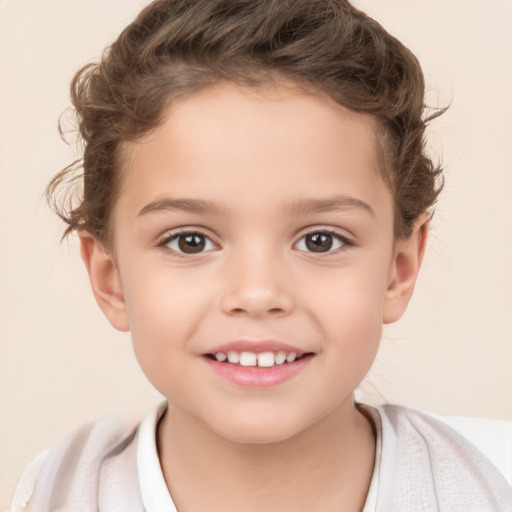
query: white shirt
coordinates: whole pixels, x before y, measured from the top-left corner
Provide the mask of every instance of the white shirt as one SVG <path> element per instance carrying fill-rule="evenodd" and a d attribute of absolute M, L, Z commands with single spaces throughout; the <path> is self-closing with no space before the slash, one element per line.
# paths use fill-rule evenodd
<path fill-rule="evenodd" d="M 373 474 L 363 512 L 430 512 L 437 510 L 453 512 L 512 512 L 512 421 L 462 418 L 434 418 L 430 415 L 401 406 L 385 405 L 375 408 L 359 405 L 374 422 L 376 433 L 376 454 Z M 85 425 L 31 464 L 19 480 L 11 511 L 35 510 L 49 512 L 56 510 L 126 512 L 177 512 L 162 472 L 157 449 L 157 426 L 166 408 L 165 402 L 148 413 L 137 428 L 107 420 Z"/>
<path fill-rule="evenodd" d="M 156 434 L 159 421 L 166 410 L 166 404 L 163 403 L 148 413 L 143 420 L 138 431 L 137 465 L 142 498 L 145 508 L 150 512 L 177 512 L 164 479 L 158 456 L 156 441 Z M 506 421 L 456 417 L 448 417 L 434 416 L 455 429 L 479 448 L 501 472 L 510 485 L 512 485 L 512 423 Z M 372 418 L 376 433 L 376 446 L 374 470 L 363 512 L 373 512 L 377 510 L 380 476 L 393 470 L 393 461 L 382 459 L 382 442 L 387 430 L 391 428 L 387 420 L 385 409 L 362 406 Z"/>

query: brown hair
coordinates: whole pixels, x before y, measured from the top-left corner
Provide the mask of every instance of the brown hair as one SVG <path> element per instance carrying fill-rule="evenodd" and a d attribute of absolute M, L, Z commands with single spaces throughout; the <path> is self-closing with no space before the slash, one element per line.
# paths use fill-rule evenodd
<path fill-rule="evenodd" d="M 56 175 L 48 187 L 47 194 L 57 212 L 68 224 L 65 235 L 74 230 L 85 230 L 108 244 L 111 240 L 110 213 L 120 187 L 122 161 L 120 147 L 124 141 L 137 139 L 159 124 L 169 101 L 221 81 L 253 86 L 281 77 L 307 89 L 325 94 L 338 103 L 352 110 L 373 114 L 379 127 L 379 146 L 384 156 L 382 174 L 395 199 L 395 235 L 406 239 L 415 220 L 434 205 L 441 187 L 438 178 L 442 171 L 425 153 L 425 127 L 433 116 L 425 118 L 423 73 L 415 56 L 375 21 L 343 0 L 156 0 L 146 7 L 105 52 L 99 63 L 87 65 L 76 74 L 71 85 L 71 97 L 79 119 L 79 131 L 84 147 L 84 157 Z M 83 191 L 65 187 L 83 179 Z M 64 186 L 66 192 L 62 199 L 57 192 Z"/>

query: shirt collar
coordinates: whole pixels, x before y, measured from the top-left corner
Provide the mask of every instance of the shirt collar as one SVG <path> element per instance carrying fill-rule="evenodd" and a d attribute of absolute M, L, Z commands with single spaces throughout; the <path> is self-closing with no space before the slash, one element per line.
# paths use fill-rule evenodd
<path fill-rule="evenodd" d="M 137 454 L 137 468 L 143 504 L 146 510 L 153 512 L 177 512 L 166 484 L 161 467 L 158 455 L 156 440 L 157 426 L 167 409 L 167 402 L 163 402 L 151 410 L 143 419 L 138 429 Z M 357 404 L 372 419 L 376 432 L 376 443 L 375 466 L 363 512 L 372 512 L 376 509 L 382 451 L 382 427 L 381 418 L 378 411 L 371 407 Z"/>
<path fill-rule="evenodd" d="M 153 512 L 178 512 L 173 502 L 166 484 L 161 467 L 158 455 L 156 440 L 156 435 L 158 423 L 165 413 L 167 409 L 167 403 L 163 402 L 148 413 L 143 419 L 138 429 L 137 452 L 137 467 L 139 482 L 143 504 L 146 510 Z"/>

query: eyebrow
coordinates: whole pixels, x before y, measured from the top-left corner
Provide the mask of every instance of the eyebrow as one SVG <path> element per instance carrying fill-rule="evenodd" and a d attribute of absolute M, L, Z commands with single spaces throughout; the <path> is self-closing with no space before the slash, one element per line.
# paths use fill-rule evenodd
<path fill-rule="evenodd" d="M 152 201 L 140 210 L 137 217 L 140 217 L 152 212 L 170 211 L 177 210 L 185 211 L 190 213 L 219 215 L 225 213 L 225 209 L 212 202 L 193 199 L 178 199 L 164 198 Z"/>
<path fill-rule="evenodd" d="M 374 211 L 369 204 L 359 199 L 349 196 L 343 196 L 327 199 L 306 199 L 292 202 L 284 210 L 292 215 L 318 213 L 355 208 L 361 209 L 369 213 L 372 217 L 376 216 Z M 163 198 L 152 201 L 142 208 L 138 214 L 139 218 L 149 213 L 156 212 L 179 210 L 197 214 L 202 214 L 219 215 L 226 214 L 227 210 L 213 202 L 203 200 L 189 199 L 179 199 Z"/>
<path fill-rule="evenodd" d="M 369 204 L 359 199 L 349 196 L 339 196 L 334 198 L 324 199 L 309 199 L 297 201 L 294 202 L 288 206 L 287 211 L 292 214 L 303 214 L 318 213 L 356 208 L 361 209 L 365 211 L 375 218 L 376 216 L 375 212 Z"/>

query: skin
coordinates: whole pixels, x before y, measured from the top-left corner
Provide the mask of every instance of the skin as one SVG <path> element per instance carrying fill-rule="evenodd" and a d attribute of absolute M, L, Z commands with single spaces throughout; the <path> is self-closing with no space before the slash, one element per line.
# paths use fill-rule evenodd
<path fill-rule="evenodd" d="M 408 240 L 395 240 L 393 233 L 393 199 L 380 177 L 377 161 L 375 127 L 371 117 L 346 110 L 321 96 L 303 94 L 287 84 L 253 90 L 222 84 L 171 103 L 162 124 L 137 143 L 127 143 L 123 149 L 126 163 L 121 193 L 113 213 L 115 251 L 110 251 L 87 233 L 81 233 L 82 253 L 98 303 L 114 327 L 131 332 L 135 354 L 146 376 L 169 401 L 169 410 L 158 430 L 161 465 L 179 512 L 227 510 L 288 510 L 361 510 L 373 470 L 375 443 L 369 422 L 354 405 L 353 392 L 369 370 L 377 351 L 383 324 L 400 318 L 411 297 L 425 246 L 426 218 L 418 219 Z M 203 354 L 223 343 L 243 338 L 279 340 L 315 354 L 301 372 L 278 386 L 246 388 L 219 377 L 205 363 Z M 205 250 L 194 254 L 179 254 L 179 230 L 204 234 Z M 341 236 L 327 252 L 310 252 L 304 236 L 329 231 Z M 215 202 L 215 208 L 201 211 L 170 207 L 169 199 Z M 322 208 L 306 208 L 307 201 L 315 201 Z"/>

